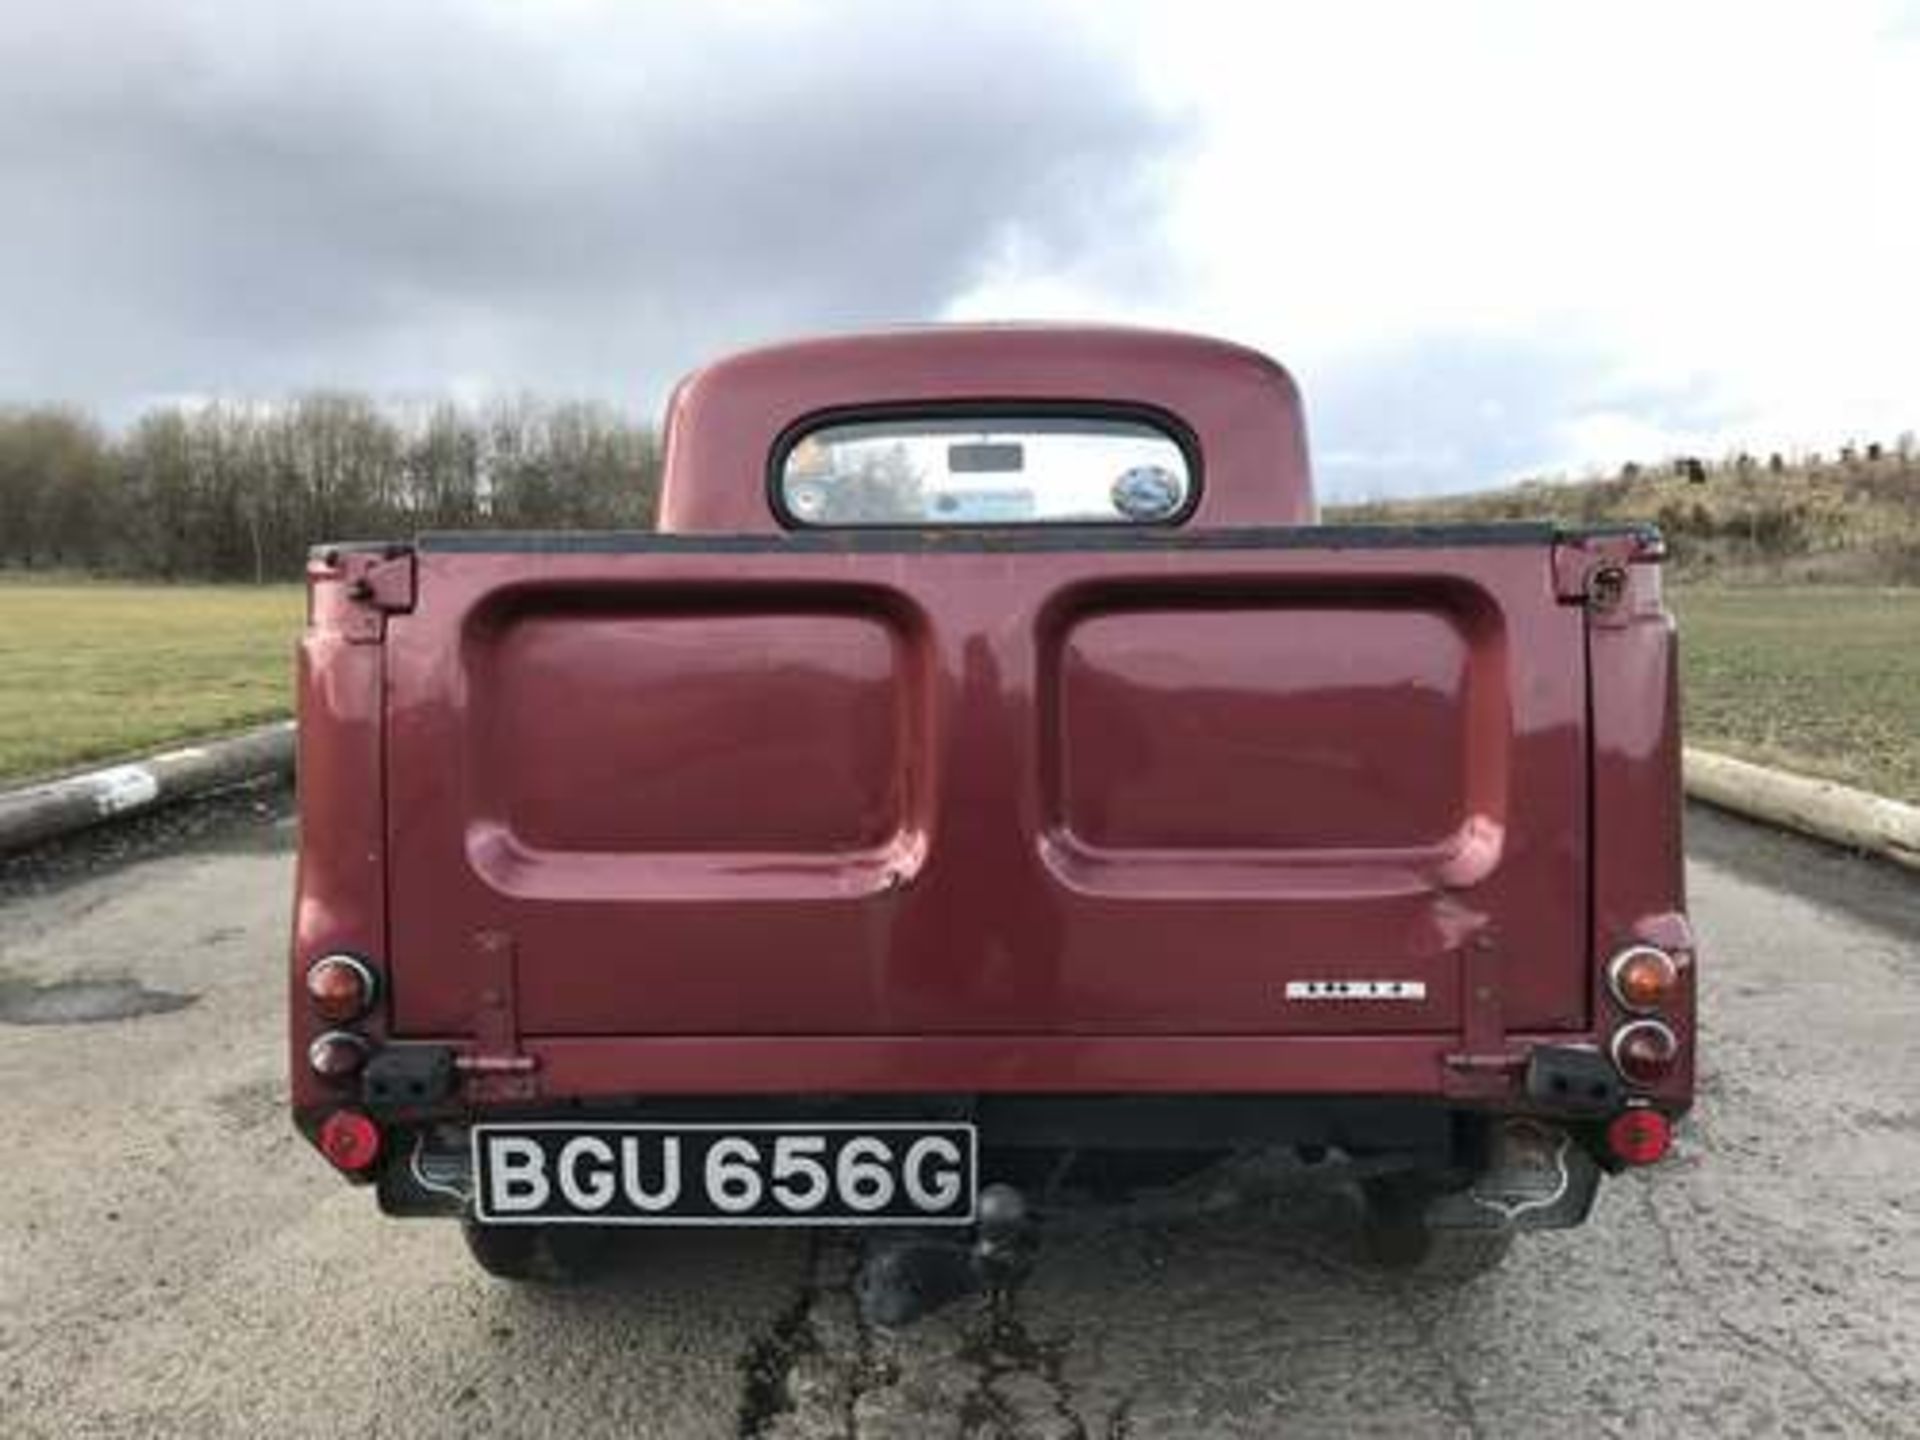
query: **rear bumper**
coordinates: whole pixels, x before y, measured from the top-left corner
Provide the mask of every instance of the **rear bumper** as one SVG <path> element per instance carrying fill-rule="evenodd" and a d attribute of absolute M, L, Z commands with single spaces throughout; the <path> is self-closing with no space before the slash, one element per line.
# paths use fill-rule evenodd
<path fill-rule="evenodd" d="M 1511 1035 L 1483 1052 L 1466 1048 L 1460 1035 L 1080 1036 L 1054 1035 L 764 1037 L 604 1037 L 524 1038 L 509 1055 L 483 1055 L 467 1044 L 395 1043 L 389 1051 L 451 1050 L 456 1081 L 452 1098 L 474 1104 L 620 1100 L 632 1096 L 851 1094 L 1070 1094 L 1360 1096 L 1501 1103 L 1526 1100 L 1528 1061 L 1538 1053 L 1601 1052 L 1601 1036 L 1578 1034 Z M 1691 1075 L 1683 1069 L 1646 1096 L 1668 1110 L 1686 1108 Z"/>
<path fill-rule="evenodd" d="M 1691 1075 L 1677 1074 L 1663 1091 L 1628 1088 L 1590 1037 L 1512 1037 L 1497 1055 L 1464 1052 L 1458 1037 L 1004 1037 L 551 1039 L 526 1041 L 509 1056 L 421 1040 L 388 1045 L 374 1059 L 354 1089 L 326 1105 L 296 1105 L 296 1120 L 311 1137 L 329 1110 L 362 1106 L 386 1132 L 388 1144 L 377 1178 L 383 1206 L 395 1214 L 442 1214 L 464 1180 L 465 1137 L 474 1123 L 519 1120 L 758 1123 L 800 1121 L 964 1121 L 977 1126 L 982 1146 L 1001 1149 L 1248 1151 L 1276 1147 L 1342 1152 L 1368 1168 L 1469 1176 L 1483 1170 L 1488 1136 L 1515 1124 L 1561 1136 L 1588 1167 L 1619 1168 L 1608 1148 L 1608 1122 L 1637 1107 L 1652 1106 L 1671 1118 L 1689 1107 Z"/>

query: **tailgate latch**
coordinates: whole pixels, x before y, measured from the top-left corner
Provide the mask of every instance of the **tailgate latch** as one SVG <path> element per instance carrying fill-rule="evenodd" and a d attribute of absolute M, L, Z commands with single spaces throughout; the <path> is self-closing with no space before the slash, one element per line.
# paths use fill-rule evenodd
<path fill-rule="evenodd" d="M 349 641 L 357 643 L 379 643 L 384 640 L 386 615 L 411 613 L 415 603 L 415 558 L 411 550 L 398 546 L 379 551 L 343 552 L 336 556 L 345 596 L 351 607 L 343 618 L 343 632 Z"/>
<path fill-rule="evenodd" d="M 1629 565 L 1656 563 L 1665 558 L 1665 544 L 1658 530 L 1647 525 L 1616 530 L 1564 535 L 1555 541 L 1551 552 L 1552 576 L 1556 599 L 1565 604 L 1583 604 L 1603 623 L 1621 620 L 1632 590 Z"/>

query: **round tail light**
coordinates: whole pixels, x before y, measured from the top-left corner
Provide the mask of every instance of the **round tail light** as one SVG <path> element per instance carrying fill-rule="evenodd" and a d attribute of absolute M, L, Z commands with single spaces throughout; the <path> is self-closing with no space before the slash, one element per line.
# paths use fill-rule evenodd
<path fill-rule="evenodd" d="M 1608 1147 L 1612 1154 L 1627 1165 L 1649 1165 L 1666 1156 L 1671 1144 L 1671 1126 L 1666 1116 L 1653 1109 L 1633 1109 L 1616 1116 L 1608 1125 L 1606 1135 Z"/>
<path fill-rule="evenodd" d="M 306 990 L 315 1011 L 324 1020 L 334 1023 L 346 1023 L 362 1017 L 373 1005 L 377 991 L 376 975 L 365 962 L 350 954 L 338 953 L 325 956 L 313 963 L 306 974 Z"/>
<path fill-rule="evenodd" d="M 364 1113 L 353 1110 L 340 1110 L 332 1113 L 321 1123 L 318 1133 L 319 1149 L 336 1168 L 349 1173 L 361 1173 L 373 1167 L 381 1153 L 381 1134 L 375 1122 Z"/>
<path fill-rule="evenodd" d="M 1669 1074 L 1679 1053 L 1679 1043 L 1671 1028 L 1658 1020 L 1640 1020 L 1624 1026 L 1612 1036 L 1611 1055 L 1615 1066 L 1627 1080 L 1640 1084 L 1653 1084 Z"/>
<path fill-rule="evenodd" d="M 315 1038 L 309 1046 L 308 1057 L 311 1070 L 326 1079 L 345 1079 L 357 1074 L 364 1065 L 368 1052 L 367 1041 L 355 1034 L 337 1030 L 327 1032 Z"/>
<path fill-rule="evenodd" d="M 1611 961 L 1608 968 L 1609 985 L 1615 997 L 1624 1008 L 1638 1013 L 1657 1009 L 1672 999 L 1678 988 L 1680 971 L 1673 958 L 1664 951 L 1648 946 L 1635 946 L 1622 952 Z"/>

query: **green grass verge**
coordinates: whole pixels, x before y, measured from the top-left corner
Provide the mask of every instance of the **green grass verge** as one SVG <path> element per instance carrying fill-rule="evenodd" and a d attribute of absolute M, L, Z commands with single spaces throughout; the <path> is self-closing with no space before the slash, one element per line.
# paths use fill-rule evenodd
<path fill-rule="evenodd" d="M 1670 588 L 1669 601 L 1680 617 L 1685 726 L 1689 742 L 1809 775 L 1835 779 L 1909 802 L 1920 802 L 1920 590 L 1809 586 L 1694 588 Z"/>
<path fill-rule="evenodd" d="M 19 780 L 286 716 L 291 708 L 295 646 L 305 607 L 300 587 L 173 586 L 9 578 L 0 584 L 0 779 Z"/>

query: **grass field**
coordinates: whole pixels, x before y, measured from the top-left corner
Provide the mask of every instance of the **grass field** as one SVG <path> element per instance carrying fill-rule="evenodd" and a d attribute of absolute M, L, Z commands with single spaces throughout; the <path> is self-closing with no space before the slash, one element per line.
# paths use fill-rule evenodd
<path fill-rule="evenodd" d="M 168 586 L 10 579 L 0 582 L 0 779 L 21 779 L 284 716 L 290 709 L 294 648 L 305 605 L 299 587 Z"/>
<path fill-rule="evenodd" d="M 0 581 L 0 779 L 20 779 L 282 716 L 290 706 L 292 651 L 303 608 L 299 589 Z M 1682 622 L 1686 720 L 1690 741 L 1920 803 L 1920 589 L 1791 586 L 1677 587 L 1668 591 Z"/>
<path fill-rule="evenodd" d="M 1803 773 L 1835 779 L 1920 804 L 1920 589 L 1791 586 L 1675 589 L 1668 594 L 1681 622 L 1685 720 L 1689 741 Z"/>

